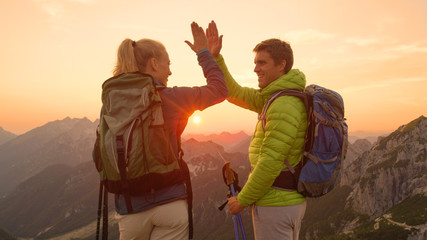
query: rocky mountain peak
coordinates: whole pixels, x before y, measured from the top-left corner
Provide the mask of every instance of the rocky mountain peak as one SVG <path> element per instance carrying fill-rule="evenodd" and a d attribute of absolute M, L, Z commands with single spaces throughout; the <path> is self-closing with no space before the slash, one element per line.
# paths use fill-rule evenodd
<path fill-rule="evenodd" d="M 358 157 L 363 153 L 371 149 L 372 145 L 370 141 L 366 139 L 357 139 L 353 144 L 349 144 L 347 151 L 346 157 L 342 163 L 342 169 L 344 169 L 354 161 Z"/>
<path fill-rule="evenodd" d="M 374 147 L 374 149 L 381 150 L 387 148 L 392 148 L 396 146 L 410 138 L 414 138 L 417 139 L 425 133 L 427 122 L 427 118 L 421 115 L 420 117 L 405 125 L 400 126 L 397 130 L 393 132 L 389 135 L 384 137 L 379 137 L 378 141 Z"/>
<path fill-rule="evenodd" d="M 389 135 L 380 139 L 376 145 L 369 151 L 362 154 L 350 164 L 346 168 L 342 175 L 341 184 L 346 185 L 354 186 L 347 203 L 359 212 L 377 217 L 387 209 L 398 203 L 412 194 L 418 192 L 425 192 L 426 183 L 425 178 L 427 167 L 427 120 L 423 115 L 421 117 L 401 127 Z"/>

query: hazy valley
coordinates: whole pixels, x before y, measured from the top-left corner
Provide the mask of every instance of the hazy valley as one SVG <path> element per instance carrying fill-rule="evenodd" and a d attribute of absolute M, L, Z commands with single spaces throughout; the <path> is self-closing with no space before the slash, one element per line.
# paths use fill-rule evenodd
<path fill-rule="evenodd" d="M 0 128 L 0 239 L 12 239 L 16 237 L 28 239 L 94 239 L 99 179 L 91 158 L 91 154 L 97 123 L 86 119 L 66 119 L 54 121 L 17 136 Z M 330 194 L 318 199 L 309 199 L 308 205 L 301 232 L 302 239 L 427 239 L 427 119 L 423 115 L 380 139 L 353 137 L 348 151 L 337 187 Z M 201 135 L 183 135 L 184 159 L 188 162 L 192 176 L 194 196 L 195 239 L 234 239 L 232 219 L 226 209 L 219 211 L 218 207 L 226 200 L 227 188 L 223 182 L 221 170 L 225 160 L 230 161 L 237 172 L 242 186 L 249 172 L 249 163 L 247 157 L 247 151 L 251 137 L 243 132 L 233 134 L 224 133 L 207 136 Z M 114 218 L 112 197 L 110 201 L 110 239 L 117 239 L 117 225 Z M 242 215 L 248 239 L 253 239 L 250 212 L 248 208 Z"/>

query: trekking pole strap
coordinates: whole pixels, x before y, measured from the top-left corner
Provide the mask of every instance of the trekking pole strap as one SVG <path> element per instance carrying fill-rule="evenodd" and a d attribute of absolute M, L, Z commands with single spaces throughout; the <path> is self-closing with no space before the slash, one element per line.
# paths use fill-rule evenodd
<path fill-rule="evenodd" d="M 128 213 L 133 213 L 133 208 L 131 202 L 129 190 L 129 185 L 127 179 L 127 174 L 126 168 L 127 168 L 126 164 L 125 155 L 125 151 L 124 140 L 122 135 L 118 136 L 116 136 L 116 145 L 118 157 L 118 164 L 121 181 L 122 188 L 123 188 L 122 192 L 124 197 Z"/>
<path fill-rule="evenodd" d="M 102 210 L 103 203 L 102 203 L 103 198 L 103 194 L 104 188 L 103 190 L 103 185 L 102 181 L 100 181 L 99 192 L 98 204 L 97 217 L 97 221 L 96 236 L 96 240 L 99 240 L 100 230 L 100 222 Z"/>
<path fill-rule="evenodd" d="M 104 187 L 103 194 L 104 198 L 103 209 L 103 225 L 102 240 L 108 240 L 108 192 Z"/>
<path fill-rule="evenodd" d="M 191 180 L 190 173 L 187 163 L 183 160 L 183 154 L 184 156 L 182 149 L 180 149 L 178 162 L 180 166 L 181 171 L 184 177 L 184 181 L 186 186 L 187 194 L 188 211 L 189 229 L 189 239 L 193 238 L 194 229 L 193 218 L 193 196 Z"/>

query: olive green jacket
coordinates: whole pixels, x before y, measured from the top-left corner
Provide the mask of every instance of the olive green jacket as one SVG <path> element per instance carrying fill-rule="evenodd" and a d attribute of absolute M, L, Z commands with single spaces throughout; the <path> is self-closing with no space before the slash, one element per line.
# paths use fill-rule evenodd
<path fill-rule="evenodd" d="M 246 183 L 238 195 L 238 201 L 243 206 L 248 206 L 254 204 L 261 206 L 283 206 L 296 205 L 305 201 L 305 197 L 295 191 L 285 191 L 272 188 L 272 184 L 281 171 L 287 167 L 284 163 L 284 159 L 287 159 L 292 166 L 298 165 L 302 157 L 305 132 L 307 125 L 307 117 L 305 107 L 302 101 L 296 97 L 290 96 L 283 96 L 278 98 L 272 103 L 267 112 L 265 130 L 262 127 L 262 121 L 258 120 L 255 131 L 250 144 L 249 151 L 249 158 L 252 170 Z M 256 89 L 240 86 L 233 78 L 229 72 L 221 54 L 216 60 L 225 76 L 228 92 L 228 96 L 227 100 L 232 103 L 260 114 L 271 95 L 280 90 L 293 88 L 303 90 L 306 84 L 305 75 L 297 69 L 293 69 L 270 84 L 262 89 Z"/>

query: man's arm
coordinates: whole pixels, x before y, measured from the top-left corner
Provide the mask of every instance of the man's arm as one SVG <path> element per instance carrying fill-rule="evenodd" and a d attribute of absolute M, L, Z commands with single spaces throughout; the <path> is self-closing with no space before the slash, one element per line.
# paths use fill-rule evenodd
<path fill-rule="evenodd" d="M 228 101 L 236 105 L 259 113 L 262 109 L 264 103 L 262 99 L 258 94 L 258 90 L 252 88 L 244 87 L 240 86 L 234 79 L 231 75 L 226 65 L 223 57 L 220 53 L 222 46 L 222 41 L 223 35 L 219 36 L 216 24 L 212 21 L 206 31 L 208 42 L 208 46 L 209 50 L 219 65 L 224 74 L 228 90 Z"/>

